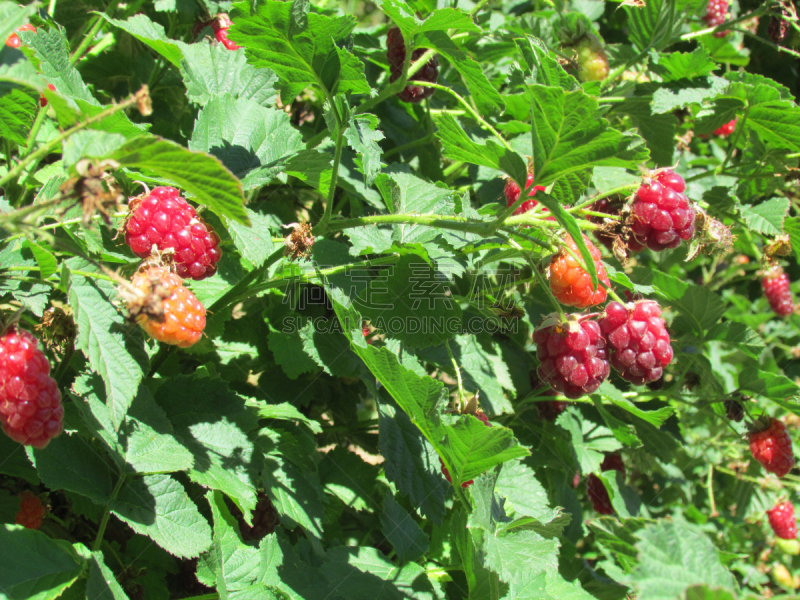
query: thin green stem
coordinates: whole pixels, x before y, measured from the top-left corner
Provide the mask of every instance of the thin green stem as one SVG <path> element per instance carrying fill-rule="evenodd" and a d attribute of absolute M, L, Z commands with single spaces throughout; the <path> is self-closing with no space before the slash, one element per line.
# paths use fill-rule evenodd
<path fill-rule="evenodd" d="M 98 551 L 102 543 L 105 531 L 110 515 L 110 503 L 115 500 L 126 479 L 124 472 L 120 476 L 111 494 L 109 503 L 105 505 L 103 516 L 100 523 L 96 537 L 92 546 L 92 551 Z"/>
<path fill-rule="evenodd" d="M 431 214 L 426 215 L 402 213 L 399 214 L 375 215 L 342 220 L 335 220 L 328 223 L 327 231 L 333 232 L 356 227 L 377 224 L 416 224 L 445 229 L 485 235 L 486 231 L 486 222 L 452 216 Z"/>
<path fill-rule="evenodd" d="M 218 312 L 239 300 L 241 295 L 245 292 L 252 282 L 268 271 L 275 263 L 283 257 L 283 248 L 279 248 L 270 255 L 261 266 L 251 271 L 229 290 L 224 294 L 208 308 L 208 312 Z"/>
<path fill-rule="evenodd" d="M 48 13 L 51 17 L 55 15 L 56 4 L 56 0 L 50 0 L 48 9 Z"/>
<path fill-rule="evenodd" d="M 26 147 L 25 154 L 27 154 L 32 149 L 39 131 L 46 117 L 47 107 L 40 107 L 40 108 L 26 140 L 25 147 Z"/>
<path fill-rule="evenodd" d="M 216 600 L 219 598 L 219 594 L 215 592 L 210 592 L 212 593 L 208 593 L 185 598 L 182 600 Z"/>
<path fill-rule="evenodd" d="M 321 131 L 315 135 L 305 143 L 307 150 L 315 147 L 330 135 L 330 131 L 326 128 Z"/>
<path fill-rule="evenodd" d="M 731 159 L 745 128 L 749 112 L 745 112 L 741 124 L 737 127 L 736 136 L 731 142 L 722 165 L 716 169 L 717 173 L 724 172 L 728 164 Z"/>
<path fill-rule="evenodd" d="M 679 40 L 687 41 L 701 36 L 719 31 L 726 31 L 734 25 L 751 19 L 755 17 L 759 17 L 767 12 L 767 7 L 760 7 L 752 12 L 734 19 L 727 21 L 716 27 L 711 27 L 681 35 Z"/>
<path fill-rule="evenodd" d="M 514 240 L 511 238 L 506 238 L 506 241 L 513 247 L 522 252 L 529 264 L 534 275 L 550 300 L 552 304 L 561 317 L 565 319 L 565 314 L 561 305 L 556 299 L 552 293 L 548 284 L 542 275 L 539 271 L 538 266 L 529 253 L 525 252 L 523 248 Z"/>
<path fill-rule="evenodd" d="M 400 146 L 398 146 L 389 150 L 382 155 L 384 159 L 388 158 L 394 155 L 417 147 L 431 142 L 433 141 L 433 136 L 429 134 L 418 139 Z"/>
<path fill-rule="evenodd" d="M 603 80 L 601 84 L 601 89 L 605 89 L 609 85 L 620 75 L 637 63 L 648 56 L 650 52 L 650 48 L 647 48 L 634 57 L 625 62 L 624 64 L 616 69 Z"/>
<path fill-rule="evenodd" d="M 338 171 L 341 159 L 344 139 L 344 126 L 337 115 L 337 130 L 336 145 L 330 186 L 323 216 L 317 227 L 324 233 L 332 215 L 335 194 L 338 175 Z"/>
<path fill-rule="evenodd" d="M 460 405 L 462 409 L 465 405 L 465 397 L 462 378 L 461 374 L 461 370 L 453 354 L 449 344 L 449 340 L 445 340 L 445 345 L 447 352 L 452 364 L 456 374 Z"/>
<path fill-rule="evenodd" d="M 75 133 L 84 129 L 108 117 L 137 103 L 139 95 L 148 91 L 144 86 L 141 91 L 132 95 L 127 99 L 106 109 L 95 115 L 86 119 L 67 130 L 50 141 L 34 152 L 25 157 L 0 180 L 0 187 L 5 187 L 10 181 L 14 181 L 28 165 L 35 161 L 40 160 L 52 152 L 66 139 Z"/>
<path fill-rule="evenodd" d="M 71 64 L 74 65 L 93 42 L 97 34 L 104 24 L 104 20 L 102 16 L 98 15 L 94 19 L 92 25 L 84 37 L 80 44 L 72 54 L 69 59 Z"/>
<path fill-rule="evenodd" d="M 470 12 L 469 14 L 472 18 L 473 17 L 479 12 L 481 8 L 491 1 L 492 0 L 480 0 L 473 8 Z"/>

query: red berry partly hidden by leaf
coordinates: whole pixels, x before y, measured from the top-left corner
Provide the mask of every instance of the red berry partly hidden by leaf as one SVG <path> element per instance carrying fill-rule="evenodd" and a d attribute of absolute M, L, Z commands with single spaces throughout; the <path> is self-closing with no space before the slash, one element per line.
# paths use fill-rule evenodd
<path fill-rule="evenodd" d="M 559 415 L 565 411 L 569 403 L 565 401 L 540 401 L 536 403 L 538 415 L 540 419 L 553 422 L 557 419 Z"/>
<path fill-rule="evenodd" d="M 406 102 L 418 103 L 432 95 L 436 91 L 432 88 L 412 84 L 415 81 L 434 83 L 438 80 L 438 58 L 435 56 L 409 78 L 409 83 L 398 95 L 401 101 Z M 390 82 L 394 82 L 402 76 L 406 52 L 405 43 L 399 28 L 393 26 L 387 33 L 387 57 L 390 67 Z M 414 63 L 427 51 L 423 49 L 417 49 L 412 52 L 410 64 Z"/>
<path fill-rule="evenodd" d="M 41 107 L 43 108 L 48 105 L 48 101 L 44 95 L 42 94 L 40 97 L 39 102 Z M 56 90 L 55 86 L 52 84 L 48 84 L 48 88 L 52 91 Z"/>
<path fill-rule="evenodd" d="M 643 300 L 625 305 L 618 302 L 609 303 L 599 323 L 611 349 L 611 364 L 619 373 L 622 378 L 637 385 L 655 381 L 663 376 L 663 368 L 671 362 L 673 355 L 669 334 L 661 317 L 661 308 L 656 301 Z"/>
<path fill-rule="evenodd" d="M 22 525 L 27 528 L 37 530 L 41 527 L 46 511 L 39 497 L 28 491 L 24 491 L 19 494 L 20 500 L 20 509 L 17 514 L 15 520 L 15 524 Z"/>
<path fill-rule="evenodd" d="M 12 33 L 5 42 L 7 46 L 14 48 L 18 48 L 23 44 L 17 33 Z M 16 31 L 26 31 L 35 32 L 36 28 L 30 24 L 26 24 L 22 26 Z"/>
<path fill-rule="evenodd" d="M 599 514 L 606 515 L 611 515 L 615 512 L 612 506 L 611 501 L 606 488 L 601 479 L 593 473 L 589 475 L 587 482 L 587 492 L 594 508 Z M 625 468 L 620 455 L 617 453 L 606 455 L 601 465 L 601 471 L 617 470 L 625 476 Z"/>
<path fill-rule="evenodd" d="M 474 416 L 484 423 L 487 427 L 492 427 L 492 425 L 489 421 L 488 417 L 483 411 L 479 410 Z M 441 471 L 445 477 L 448 482 L 452 484 L 452 479 L 448 470 L 440 457 Z M 465 489 L 474 483 L 474 479 L 461 483 L 461 487 Z"/>
<path fill-rule="evenodd" d="M 50 366 L 46 357 L 38 346 L 38 340 L 27 331 L 12 327 L 0 336 L 0 423 L 4 432 L 12 439 L 20 443 L 38 448 L 43 448 L 62 431 L 63 408 L 61 404 L 61 395 L 56 382 L 49 374 Z"/>
<path fill-rule="evenodd" d="M 550 264 L 550 287 L 556 299 L 562 304 L 579 308 L 584 308 L 602 303 L 606 300 L 607 294 L 606 286 L 611 286 L 599 251 L 584 234 L 583 239 L 594 261 L 599 283 L 598 288 L 593 290 L 591 276 L 582 266 L 583 261 L 577 246 L 572 237 L 567 235 L 565 242 L 566 246 L 581 260 L 577 260 L 567 250 L 562 250 Z"/>
<path fill-rule="evenodd" d="M 362 327 L 362 333 L 365 338 L 366 343 L 369 345 L 373 342 L 372 341 L 369 337 L 370 333 L 370 331 L 369 327 L 365 325 L 365 326 Z"/>
<path fill-rule="evenodd" d="M 772 509 L 767 512 L 769 522 L 776 536 L 783 539 L 797 539 L 797 524 L 794 507 L 792 503 L 788 501 L 784 501 L 779 503 Z"/>
<path fill-rule="evenodd" d="M 577 42 L 574 47 L 576 54 L 576 61 L 578 65 L 578 78 L 582 81 L 600 81 L 606 78 L 609 73 L 609 60 L 599 40 L 593 35 L 586 35 Z"/>
<path fill-rule="evenodd" d="M 704 19 L 708 27 L 717 27 L 722 24 L 727 20 L 727 16 L 729 5 L 729 0 L 710 0 L 707 9 Z M 726 30 L 713 33 L 714 37 L 722 38 L 726 37 L 731 31 Z"/>
<path fill-rule="evenodd" d="M 684 194 L 685 183 L 682 177 L 670 170 L 664 170 L 653 178 L 645 181 L 637 191 L 632 207 L 632 219 L 631 228 L 635 238 L 641 245 L 646 246 L 655 251 L 678 247 L 682 240 L 690 240 L 694 234 L 695 212 L 693 206 Z"/>
<path fill-rule="evenodd" d="M 139 292 L 139 296 L 128 300 L 128 307 L 131 315 L 148 334 L 157 341 L 185 348 L 194 345 L 202 336 L 206 321 L 206 311 L 202 304 L 190 290 L 184 286 L 180 277 L 165 268 L 156 266 L 149 266 L 134 275 L 131 282 L 133 287 Z"/>
<path fill-rule="evenodd" d="M 713 134 L 717 136 L 723 137 L 727 137 L 732 134 L 735 130 L 736 124 L 738 120 L 738 116 L 731 121 L 723 125 L 714 131 Z"/>
<path fill-rule="evenodd" d="M 214 32 L 216 40 L 221 43 L 229 50 L 236 50 L 241 47 L 227 38 L 228 29 L 234 24 L 226 13 L 221 13 L 211 22 L 211 26 Z"/>
<path fill-rule="evenodd" d="M 764 293 L 773 311 L 780 317 L 785 317 L 793 313 L 795 305 L 793 295 L 790 288 L 790 282 L 788 277 L 783 271 L 781 267 L 777 266 L 769 271 L 761 282 Z"/>
<path fill-rule="evenodd" d="M 537 356 L 540 362 L 537 372 L 540 379 L 571 400 L 596 391 L 610 373 L 606 344 L 597 321 L 586 319 L 580 321 L 572 315 L 568 316 L 566 321 L 561 321 L 557 315 L 552 315 L 532 334 L 537 347 Z"/>
<path fill-rule="evenodd" d="M 753 456 L 767 471 L 775 474 L 779 477 L 783 477 L 793 468 L 795 461 L 792 443 L 784 423 L 777 419 L 772 419 L 768 427 L 764 429 L 752 432 L 749 437 L 750 450 Z"/>
<path fill-rule="evenodd" d="M 519 199 L 521 192 L 519 185 L 514 181 L 509 179 L 506 184 L 504 191 L 507 203 L 507 207 L 511 207 Z M 514 210 L 514 215 L 523 214 L 532 210 L 539 203 L 534 200 L 527 200 Z M 536 196 L 537 191 L 543 191 L 547 188 L 544 186 L 538 186 L 530 187 L 533 183 L 534 177 L 532 173 L 527 174 L 526 188 L 531 188 L 528 195 L 530 197 Z"/>
<path fill-rule="evenodd" d="M 220 239 L 214 231 L 179 194 L 178 190 L 172 187 L 155 187 L 148 195 L 144 195 L 132 200 L 129 206 L 130 215 L 125 225 L 125 241 L 137 256 L 144 258 L 149 257 L 153 244 L 161 251 L 173 249 L 177 273 L 180 277 L 202 280 L 216 273 L 216 266 L 222 255 L 219 245 Z"/>

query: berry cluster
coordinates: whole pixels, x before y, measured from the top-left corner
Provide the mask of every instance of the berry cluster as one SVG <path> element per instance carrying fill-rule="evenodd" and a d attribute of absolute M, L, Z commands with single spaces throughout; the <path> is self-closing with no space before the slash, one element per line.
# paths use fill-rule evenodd
<path fill-rule="evenodd" d="M 584 308 L 600 304 L 606 300 L 607 294 L 606 288 L 611 286 L 599 251 L 586 236 L 582 237 L 594 261 L 598 279 L 601 284 L 594 290 L 592 285 L 591 276 L 582 266 L 582 261 L 575 258 L 580 256 L 578 248 L 572 237 L 568 235 L 564 241 L 568 250 L 564 250 L 555 257 L 550 266 L 550 288 L 556 299 L 562 304 L 579 308 Z"/>
<path fill-rule="evenodd" d="M 492 427 L 492 425 L 489 421 L 488 417 L 486 414 L 479 410 L 474 416 L 484 423 L 487 427 Z M 452 484 L 452 479 L 450 475 L 449 471 L 445 466 L 441 458 L 439 458 L 441 466 L 441 472 L 445 477 L 448 482 Z M 475 480 L 469 480 L 461 484 L 461 488 L 466 488 L 473 484 Z"/>
<path fill-rule="evenodd" d="M 587 482 L 587 493 L 594 508 L 600 515 L 611 515 L 615 513 L 607 490 L 601 479 L 593 473 L 589 475 Z M 601 465 L 601 471 L 604 472 L 611 470 L 616 470 L 625 475 L 625 467 L 620 454 L 614 453 L 606 456 Z"/>
<path fill-rule="evenodd" d="M 600 328 L 606 336 L 611 350 L 611 363 L 623 379 L 638 385 L 659 380 L 662 376 L 664 367 L 671 362 L 673 355 L 670 338 L 661 315 L 661 308 L 656 301 L 643 300 L 625 305 L 618 302 L 609 303 L 604 314 L 600 320 Z"/>
<path fill-rule="evenodd" d="M 24 491 L 19 494 L 20 502 L 20 508 L 15 519 L 15 524 L 22 525 L 27 528 L 38 530 L 41 526 L 46 513 L 46 509 L 42 503 L 39 497 L 28 491 Z"/>
<path fill-rule="evenodd" d="M 752 432 L 749 437 L 749 444 L 752 455 L 767 471 L 776 474 L 779 478 L 785 476 L 793 467 L 795 463 L 791 439 L 783 422 L 776 419 L 771 419 L 767 426 Z"/>
<path fill-rule="evenodd" d="M 182 279 L 164 267 L 152 265 L 146 265 L 133 276 L 131 283 L 137 294 L 128 299 L 128 309 L 131 315 L 148 334 L 157 341 L 185 348 L 197 343 L 202 336 L 206 321 L 206 310 L 193 293 L 183 285 Z"/>
<path fill-rule="evenodd" d="M 38 340 L 26 331 L 11 326 L 0 338 L 0 423 L 4 432 L 12 439 L 20 443 L 38 448 L 44 448 L 52 438 L 57 437 L 62 431 L 63 408 L 61 404 L 61 395 L 56 382 L 49 374 L 50 366 L 46 357 L 38 346 Z"/>
<path fill-rule="evenodd" d="M 606 342 L 596 321 L 585 319 L 580 320 L 574 315 L 568 315 L 564 321 L 556 317 L 546 319 L 542 326 L 534 332 L 533 338 L 537 346 L 537 356 L 540 362 L 537 372 L 539 378 L 555 390 L 572 399 L 594 392 L 608 376 L 610 372 Z M 549 324 L 553 319 L 557 322 Z"/>
<path fill-rule="evenodd" d="M 793 313 L 795 305 L 793 295 L 790 288 L 790 282 L 788 277 L 781 268 L 776 266 L 769 270 L 761 282 L 764 293 L 772 309 L 778 316 L 783 317 L 789 316 Z"/>
<path fill-rule="evenodd" d="M 508 208 L 517 202 L 521 194 L 521 189 L 517 183 L 509 178 L 504 189 L 504 193 Z M 538 205 L 538 202 L 534 200 L 525 200 L 518 208 L 514 210 L 514 215 L 519 215 L 528 212 Z M 534 197 L 538 191 L 543 191 L 547 188 L 543 186 L 537 186 L 531 187 L 533 183 L 534 177 L 533 173 L 528 173 L 526 183 L 526 188 L 531 188 L 528 197 Z"/>
<path fill-rule="evenodd" d="M 16 48 L 21 48 L 22 42 L 17 33 L 12 33 L 7 39 L 5 43 L 7 47 Z M 36 32 L 36 27 L 30 24 L 25 24 L 20 27 L 17 31 L 25 31 Z"/>
<path fill-rule="evenodd" d="M 387 57 L 390 67 L 390 82 L 394 82 L 402 76 L 406 53 L 405 42 L 399 28 L 393 26 L 387 33 Z M 410 83 L 397 96 L 404 102 L 418 103 L 432 95 L 435 89 Z M 438 78 L 438 59 L 435 55 L 431 60 L 421 67 L 415 74 L 410 77 L 410 81 L 417 81 L 435 83 Z M 417 49 L 412 52 L 411 59 L 411 64 L 417 61 L 426 51 L 425 49 Z"/>
<path fill-rule="evenodd" d="M 707 9 L 704 19 L 708 27 L 717 27 L 722 24 L 727 20 L 727 16 L 729 5 L 729 0 L 710 0 Z M 730 32 L 729 30 L 714 32 L 714 37 L 722 38 L 726 37 Z"/>
<path fill-rule="evenodd" d="M 644 246 L 656 251 L 678 247 L 682 240 L 690 240 L 694 234 L 695 211 L 684 194 L 685 183 L 682 177 L 670 170 L 665 170 L 643 183 L 636 193 L 632 207 L 633 218 L 631 228 L 635 239 L 631 241 L 631 249 L 637 250 Z"/>
<path fill-rule="evenodd" d="M 214 274 L 222 253 L 219 247 L 220 239 L 214 231 L 180 195 L 179 191 L 172 187 L 156 187 L 149 193 L 132 200 L 129 206 L 130 215 L 125 225 L 125 241 L 137 256 L 144 258 L 150 256 L 153 245 L 162 251 L 170 249 L 174 252 L 174 259 L 178 275 L 183 278 L 189 277 L 196 280 L 202 280 Z"/>
<path fill-rule="evenodd" d="M 768 520 L 776 536 L 783 539 L 797 539 L 797 522 L 795 518 L 795 512 L 793 504 L 788 501 L 777 503 L 774 508 L 767 511 Z"/>

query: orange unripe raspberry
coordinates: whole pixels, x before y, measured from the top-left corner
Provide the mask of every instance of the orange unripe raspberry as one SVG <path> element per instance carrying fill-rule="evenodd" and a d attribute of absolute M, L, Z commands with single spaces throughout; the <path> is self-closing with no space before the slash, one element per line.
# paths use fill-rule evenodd
<path fill-rule="evenodd" d="M 46 513 L 46 510 L 41 501 L 38 497 L 29 491 L 24 491 L 19 494 L 20 500 L 20 509 L 16 516 L 15 524 L 22 525 L 27 528 L 38 530 L 41 526 L 43 520 Z"/>
<path fill-rule="evenodd" d="M 137 322 L 150 336 L 158 341 L 184 348 L 191 346 L 201 339 L 206 322 L 206 311 L 203 305 L 189 289 L 184 286 L 180 277 L 163 267 L 152 266 L 134 275 L 131 283 L 141 294 L 147 308 L 143 310 L 133 301 L 128 301 L 128 307 Z"/>
<path fill-rule="evenodd" d="M 586 245 L 594 261 L 597 272 L 598 279 L 601 283 L 596 290 L 592 288 L 591 275 L 581 267 L 582 261 L 576 260 L 568 251 L 562 251 L 552 262 L 550 268 L 550 284 L 551 290 L 558 301 L 565 305 L 580 308 L 584 308 L 602 303 L 606 300 L 607 292 L 604 286 L 611 286 L 602 262 L 600 252 L 596 247 L 587 237 L 583 236 Z M 571 236 L 567 236 L 565 243 L 577 257 L 581 256 L 577 246 Z"/>

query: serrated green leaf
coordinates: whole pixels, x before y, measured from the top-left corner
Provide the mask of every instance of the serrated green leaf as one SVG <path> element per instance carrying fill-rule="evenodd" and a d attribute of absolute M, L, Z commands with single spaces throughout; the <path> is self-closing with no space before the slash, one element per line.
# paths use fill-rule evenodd
<path fill-rule="evenodd" d="M 428 549 L 429 544 L 427 536 L 416 521 L 398 504 L 391 493 L 387 491 L 384 497 L 383 509 L 380 515 L 382 530 L 384 535 L 392 545 L 401 563 L 413 561 L 421 557 Z"/>
<path fill-rule="evenodd" d="M 378 144 L 385 137 L 382 131 L 376 129 L 377 121 L 372 115 L 355 115 L 351 113 L 348 126 L 344 133 L 345 138 L 350 146 L 357 154 L 356 163 L 364 177 L 365 185 L 371 186 L 381 167 L 382 150 Z"/>
<path fill-rule="evenodd" d="M 89 564 L 89 575 L 86 587 L 86 593 L 88 598 L 107 600 L 128 600 L 128 597 L 121 586 L 116 579 L 115 575 L 112 570 L 105 565 L 103 554 L 100 552 L 92 552 Z"/>
<path fill-rule="evenodd" d="M 0 136 L 15 144 L 24 145 L 29 131 L 33 123 L 37 109 L 36 101 L 32 96 L 21 89 L 12 89 L 11 91 L 0 96 Z"/>
<path fill-rule="evenodd" d="M 103 13 L 98 13 L 110 23 L 125 31 L 141 42 L 145 44 L 177 68 L 181 67 L 181 61 L 183 57 L 183 49 L 188 46 L 182 42 L 168 38 L 162 26 L 143 14 L 136 14 L 125 21 L 114 19 Z"/>
<path fill-rule="evenodd" d="M 755 206 L 749 205 L 740 205 L 740 213 L 748 228 L 755 232 L 770 235 L 780 235 L 783 231 L 783 222 L 789 210 L 789 200 L 785 198 L 775 198 Z"/>

